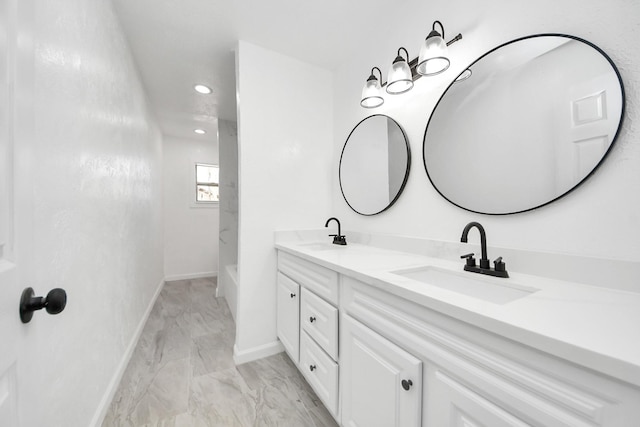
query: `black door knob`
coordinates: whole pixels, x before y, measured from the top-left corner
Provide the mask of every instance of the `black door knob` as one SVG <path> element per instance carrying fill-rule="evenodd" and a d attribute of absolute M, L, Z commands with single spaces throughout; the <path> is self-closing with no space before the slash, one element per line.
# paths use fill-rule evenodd
<path fill-rule="evenodd" d="M 408 391 L 411 387 L 413 384 L 411 380 L 403 380 L 402 379 L 401 384 L 403 388 L 403 389 Z"/>
<path fill-rule="evenodd" d="M 46 297 L 35 297 L 35 294 L 31 286 L 23 290 L 19 309 L 21 321 L 24 323 L 28 323 L 31 321 L 34 311 L 44 308 L 50 314 L 57 314 L 63 311 L 66 305 L 67 299 L 66 292 L 60 288 L 51 289 Z"/>

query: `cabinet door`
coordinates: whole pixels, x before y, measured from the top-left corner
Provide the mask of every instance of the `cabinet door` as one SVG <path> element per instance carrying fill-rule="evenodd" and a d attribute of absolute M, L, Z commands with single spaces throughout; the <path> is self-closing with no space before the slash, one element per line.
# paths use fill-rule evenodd
<path fill-rule="evenodd" d="M 341 322 L 341 352 L 340 356 L 341 378 L 342 426 L 351 427 L 388 427 L 395 426 L 404 427 L 421 426 L 422 374 L 422 362 L 402 349 L 347 315 L 343 315 Z"/>
<path fill-rule="evenodd" d="M 488 400 L 482 395 L 480 390 L 473 390 L 453 376 L 442 370 L 436 368 L 429 371 L 427 375 L 429 385 L 427 394 L 425 398 L 425 404 L 429 406 L 426 411 L 427 417 L 427 426 L 448 427 L 528 427 L 532 425 L 517 415 L 507 411 L 502 407 Z M 575 426 L 586 426 L 591 424 L 581 422 Z M 536 422 L 536 426 L 541 425 Z"/>
<path fill-rule="evenodd" d="M 300 330 L 299 326 L 300 298 L 300 286 L 295 282 L 278 271 L 277 280 L 277 333 L 279 338 L 286 350 L 292 360 L 297 364 L 299 360 L 299 348 Z"/>

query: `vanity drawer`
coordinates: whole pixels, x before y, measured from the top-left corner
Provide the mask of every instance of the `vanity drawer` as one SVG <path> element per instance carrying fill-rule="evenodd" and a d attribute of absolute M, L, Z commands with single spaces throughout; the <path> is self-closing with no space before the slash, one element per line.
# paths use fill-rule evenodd
<path fill-rule="evenodd" d="M 337 360 L 338 352 L 338 309 L 329 304 L 308 290 L 302 289 L 301 305 L 300 309 L 301 319 L 301 327 L 335 360 Z"/>
<path fill-rule="evenodd" d="M 300 364 L 299 366 L 303 374 L 316 393 L 321 399 L 331 414 L 337 417 L 338 403 L 338 366 L 309 336 L 306 332 L 301 332 Z"/>
<path fill-rule="evenodd" d="M 278 251 L 278 270 L 301 285 L 311 290 L 317 295 L 337 306 L 338 300 L 338 273 L 282 251 Z"/>

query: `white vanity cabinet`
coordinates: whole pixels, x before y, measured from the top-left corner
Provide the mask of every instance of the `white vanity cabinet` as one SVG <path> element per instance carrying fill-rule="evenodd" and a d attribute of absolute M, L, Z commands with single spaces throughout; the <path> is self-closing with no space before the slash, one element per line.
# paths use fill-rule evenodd
<path fill-rule="evenodd" d="M 386 339 L 421 361 L 423 366 L 421 407 L 423 427 L 454 427 L 465 426 L 518 427 L 527 426 L 550 427 L 631 427 L 640 425 L 640 390 L 634 387 L 523 345 L 419 305 L 348 277 L 341 279 L 341 314 L 345 325 L 350 317 L 357 319 L 361 327 L 372 329 L 368 336 L 378 335 L 377 340 Z M 350 376 L 346 353 L 349 337 L 342 340 L 342 415 L 353 412 L 351 397 L 345 395 L 345 389 L 367 389 L 368 377 Z M 348 381 L 360 383 L 347 385 Z"/>
<path fill-rule="evenodd" d="M 548 344 L 549 337 L 528 332 L 525 340 L 518 336 L 523 329 L 516 323 L 493 321 L 487 323 L 483 314 L 474 314 L 450 302 L 415 300 L 415 289 L 399 287 L 380 278 L 370 277 L 347 262 L 346 252 L 329 257 L 319 265 L 305 258 L 280 250 L 278 256 L 278 335 L 293 360 L 333 416 L 345 427 L 401 426 L 406 427 L 640 427 L 640 387 L 620 376 L 614 377 L 585 367 L 585 353 L 594 359 L 588 362 L 603 367 L 600 353 L 586 353 L 580 347 L 581 359 L 575 357 L 574 348 L 559 340 L 553 355 L 543 351 L 536 339 Z M 365 251 L 361 248 L 353 252 L 354 265 L 361 264 Z M 387 258 L 385 253 L 371 252 L 381 260 Z M 568 318 L 566 322 L 579 322 L 580 318 Z"/>
<path fill-rule="evenodd" d="M 341 324 L 341 367 L 342 425 L 353 427 L 419 427 L 421 423 L 422 379 L 422 362 L 396 345 L 349 316 L 343 314 Z"/>
<path fill-rule="evenodd" d="M 287 352 L 333 416 L 338 419 L 339 401 L 338 397 L 339 377 L 338 354 L 338 276 L 336 272 L 279 250 L 278 255 L 278 282 L 277 333 Z"/>

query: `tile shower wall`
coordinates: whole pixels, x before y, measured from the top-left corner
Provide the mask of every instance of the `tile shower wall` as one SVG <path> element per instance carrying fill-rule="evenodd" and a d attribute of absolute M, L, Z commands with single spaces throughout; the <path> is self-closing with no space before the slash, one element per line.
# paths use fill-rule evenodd
<path fill-rule="evenodd" d="M 225 120 L 218 120 L 220 171 L 220 190 L 219 251 L 218 295 L 225 297 L 235 318 L 237 288 L 237 281 L 232 279 L 233 266 L 237 266 L 238 254 L 238 154 L 237 123 Z"/>
<path fill-rule="evenodd" d="M 25 16 L 20 28 L 20 48 L 30 50 L 25 66 L 29 71 L 20 75 L 33 90 L 32 94 L 18 93 L 19 103 L 32 102 L 31 122 L 17 124 L 16 134 L 32 136 L 16 141 L 17 196 L 30 200 L 31 208 L 23 211 L 17 226 L 33 230 L 33 249 L 22 260 L 21 283 L 33 287 L 39 295 L 54 287 L 66 288 L 69 300 L 65 311 L 54 318 L 43 313 L 23 329 L 26 337 L 20 363 L 28 365 L 30 374 L 20 377 L 18 394 L 29 410 L 21 414 L 23 426 L 90 426 L 96 424 L 109 401 L 128 351 L 162 281 L 162 137 L 148 108 L 142 85 L 110 0 L 18 0 L 19 9 Z"/>
<path fill-rule="evenodd" d="M 640 14 L 640 3 L 632 0 L 620 0 L 604 3 L 593 0 L 556 2 L 549 0 L 533 3 L 492 0 L 485 2 L 443 2 L 431 3 L 409 0 L 396 10 L 389 11 L 388 25 L 383 32 L 371 32 L 371 42 L 334 73 L 333 211 L 339 216 L 345 228 L 377 233 L 388 233 L 450 241 L 458 240 L 464 225 L 473 220 L 479 220 L 487 230 L 490 245 L 518 249 L 555 252 L 639 262 L 640 258 L 640 194 L 636 186 L 640 180 L 640 147 L 637 120 L 640 116 L 638 98 L 640 79 L 640 45 L 634 42 L 640 35 L 637 19 Z M 450 79 L 485 52 L 502 43 L 523 36 L 545 32 L 557 32 L 578 36 L 594 43 L 604 50 L 619 67 L 625 86 L 627 99 L 625 123 L 615 147 L 596 173 L 578 189 L 562 199 L 532 212 L 508 216 L 488 216 L 471 213 L 455 207 L 442 198 L 430 184 L 423 165 L 422 144 L 425 128 L 431 112 Z M 342 198 L 337 177 L 341 149 L 350 131 L 362 118 L 375 113 L 387 114 L 397 120 L 407 133 L 412 152 L 412 168 L 405 191 L 392 208 L 377 217 L 363 217 L 351 211 Z M 383 106 L 372 111 L 359 107 L 360 90 L 372 66 L 380 66 L 385 75 L 398 47 L 405 46 L 413 59 L 418 53 L 418 48 L 436 18 L 444 24 L 448 40 L 460 31 L 464 38 L 449 48 L 452 59 L 451 69 L 440 75 L 418 80 L 412 93 L 387 98 Z"/>

